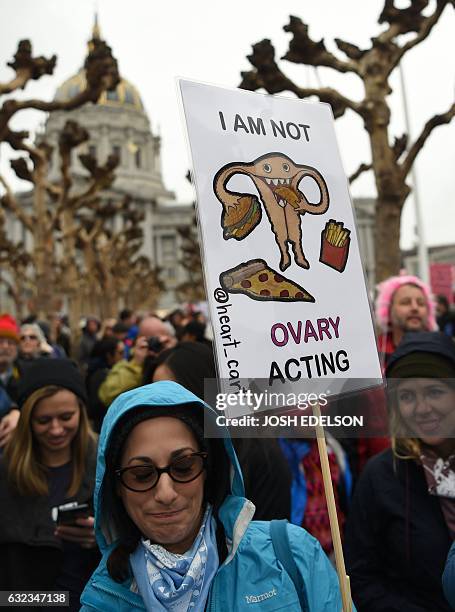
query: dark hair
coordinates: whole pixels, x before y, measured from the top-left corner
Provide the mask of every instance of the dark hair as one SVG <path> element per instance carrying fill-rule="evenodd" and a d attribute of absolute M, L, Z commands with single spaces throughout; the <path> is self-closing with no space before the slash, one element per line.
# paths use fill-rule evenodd
<path fill-rule="evenodd" d="M 29 315 L 21 320 L 21 325 L 37 323 L 37 315 L 33 314 Z"/>
<path fill-rule="evenodd" d="M 189 334 L 193 335 L 199 343 L 205 339 L 205 335 L 206 325 L 196 320 L 192 320 L 185 325 L 181 331 L 181 335 Z"/>
<path fill-rule="evenodd" d="M 156 370 L 159 366 L 165 364 L 173 373 L 176 381 L 197 396 L 202 399 L 204 398 L 204 379 L 216 379 L 216 372 L 213 351 L 207 346 L 203 344 L 192 342 L 181 342 L 174 347 L 161 352 L 157 357 L 144 366 L 144 384 L 151 383 Z"/>
<path fill-rule="evenodd" d="M 117 347 L 120 341 L 119 339 L 112 336 L 106 336 L 101 339 L 95 342 L 92 349 L 90 353 L 90 358 L 100 358 L 105 360 L 103 361 L 107 361 L 107 355 L 114 355 L 117 349 Z"/>
<path fill-rule="evenodd" d="M 86 332 L 88 331 L 88 327 L 90 322 L 93 321 L 96 323 L 97 327 L 97 331 L 99 331 L 101 327 L 101 323 L 97 317 L 93 315 L 88 315 L 90 316 L 87 316 L 85 324 L 83 328 L 83 331 Z"/>
<path fill-rule="evenodd" d="M 438 304 L 443 305 L 448 311 L 450 307 L 449 305 L 449 302 L 446 296 L 442 294 L 438 294 L 436 297 L 436 300 Z"/>
<path fill-rule="evenodd" d="M 119 314 L 119 320 L 122 321 L 123 321 L 131 317 L 133 313 L 134 312 L 130 309 L 125 308 L 127 309 L 122 309 Z"/>
<path fill-rule="evenodd" d="M 182 316 L 183 317 L 185 316 L 183 310 L 178 308 L 172 311 L 166 316 L 166 320 L 167 320 L 171 323 L 173 323 L 173 319 L 178 316 Z"/>
<path fill-rule="evenodd" d="M 119 333 L 127 333 L 129 330 L 129 326 L 122 322 L 118 322 L 112 327 L 112 331 L 114 334 Z"/>
<path fill-rule="evenodd" d="M 207 467 L 207 476 L 204 488 L 204 501 L 213 505 L 213 515 L 217 523 L 217 540 L 220 563 L 227 553 L 225 542 L 224 531 L 218 517 L 218 510 L 230 489 L 230 463 L 224 448 L 223 439 L 205 439 L 203 431 L 203 408 L 197 404 L 187 404 L 182 406 L 160 407 L 140 406 L 122 416 L 116 424 L 110 436 L 105 456 L 106 470 L 101 489 L 101 510 L 104 514 L 103 508 L 109 508 L 110 521 L 118 543 L 110 554 L 107 563 L 107 568 L 110 575 L 117 582 L 123 582 L 129 575 L 128 557 L 137 547 L 142 534 L 126 512 L 121 498 L 117 493 L 117 482 L 114 471 L 120 466 L 122 450 L 127 439 L 134 427 L 144 420 L 164 416 L 177 418 L 186 424 L 195 437 L 201 450 L 208 452 Z"/>

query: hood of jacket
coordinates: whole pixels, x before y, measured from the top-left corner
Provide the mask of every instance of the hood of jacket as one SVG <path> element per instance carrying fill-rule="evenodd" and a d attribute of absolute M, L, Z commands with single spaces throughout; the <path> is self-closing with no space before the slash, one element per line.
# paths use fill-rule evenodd
<path fill-rule="evenodd" d="M 105 416 L 99 438 L 94 499 L 95 515 L 95 529 L 98 545 L 103 553 L 113 544 L 115 538 L 109 518 L 109 508 L 103 508 L 101 490 L 105 474 L 106 464 L 105 458 L 111 435 L 118 421 L 123 418 L 125 414 L 140 406 L 146 406 L 152 408 L 175 407 L 185 405 L 198 406 L 204 413 L 204 415 L 215 422 L 217 412 L 195 395 L 177 383 L 168 381 L 160 381 L 131 390 L 120 395 L 111 405 Z M 223 437 L 224 447 L 231 466 L 231 495 L 229 495 L 229 509 L 227 513 L 224 503 L 220 513 L 221 520 L 228 528 L 227 532 L 231 531 L 233 524 L 245 505 L 243 480 L 240 468 L 229 433 L 226 427 L 219 427 L 219 437 Z M 251 502 L 247 502 L 251 508 L 248 514 L 254 513 L 254 507 Z"/>

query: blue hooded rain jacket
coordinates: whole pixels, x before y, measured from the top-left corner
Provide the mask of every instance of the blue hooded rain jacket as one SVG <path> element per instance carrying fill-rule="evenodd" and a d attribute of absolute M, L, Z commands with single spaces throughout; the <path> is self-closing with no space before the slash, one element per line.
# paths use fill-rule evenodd
<path fill-rule="evenodd" d="M 208 612 L 278 611 L 297 612 L 301 610 L 297 593 L 294 584 L 275 554 L 270 534 L 269 522 L 251 520 L 255 509 L 252 503 L 243 497 L 243 480 L 231 440 L 226 430 L 224 446 L 232 466 L 231 491 L 220 508 L 219 517 L 224 527 L 228 546 L 228 556 L 220 566 L 212 583 L 206 608 Z M 82 612 L 89 612 L 95 610 L 125 612 L 145 609 L 142 599 L 138 594 L 130 590 L 133 576 L 122 583 L 115 582 L 108 573 L 106 563 L 110 553 L 116 544 L 109 528 L 109 508 L 103 508 L 100 492 L 105 470 L 105 454 L 111 433 L 117 422 L 124 414 L 138 406 L 176 406 L 186 404 L 197 404 L 215 418 L 215 411 L 177 383 L 163 381 L 138 388 L 122 394 L 114 401 L 105 417 L 99 440 L 95 493 L 95 526 L 97 541 L 103 556 L 101 562 L 86 586 L 81 598 Z M 307 609 L 312 612 L 340 612 L 342 608 L 337 575 L 318 542 L 302 528 L 288 523 L 287 528 L 292 552 L 305 585 Z"/>

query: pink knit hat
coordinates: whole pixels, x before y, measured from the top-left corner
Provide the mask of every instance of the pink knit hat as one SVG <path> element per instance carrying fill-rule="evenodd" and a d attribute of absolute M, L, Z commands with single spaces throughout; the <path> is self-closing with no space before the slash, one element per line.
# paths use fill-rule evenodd
<path fill-rule="evenodd" d="M 435 307 L 429 286 L 416 276 L 408 275 L 401 275 L 388 278 L 377 286 L 378 294 L 376 299 L 375 308 L 376 318 L 380 327 L 384 332 L 388 329 L 390 322 L 390 309 L 394 293 L 403 285 L 414 285 L 421 289 L 426 299 L 428 306 L 428 331 L 433 331 L 438 329 L 435 318 Z"/>

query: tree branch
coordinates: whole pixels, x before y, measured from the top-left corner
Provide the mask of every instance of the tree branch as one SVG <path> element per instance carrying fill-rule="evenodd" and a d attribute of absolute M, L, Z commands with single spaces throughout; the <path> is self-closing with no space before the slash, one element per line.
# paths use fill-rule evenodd
<path fill-rule="evenodd" d="M 335 118 L 342 116 L 348 107 L 365 118 L 365 112 L 360 104 L 353 101 L 344 96 L 334 89 L 330 88 L 301 88 L 282 73 L 275 61 L 275 50 L 270 40 L 266 39 L 253 45 L 253 54 L 247 57 L 256 70 L 242 73 L 243 80 L 239 87 L 245 89 L 254 91 L 261 88 L 273 94 L 285 91 L 293 92 L 298 98 L 306 98 L 310 96 L 317 96 L 321 101 L 331 104 Z"/>
<path fill-rule="evenodd" d="M 65 101 L 54 100 L 50 102 L 34 99 L 22 101 L 14 100 L 7 100 L 0 109 L 0 142 L 5 139 L 8 129 L 8 123 L 13 115 L 20 110 L 33 109 L 48 112 L 59 110 L 72 110 L 79 107 L 88 102 L 96 103 L 103 92 L 115 88 L 119 81 L 117 62 L 113 57 L 109 46 L 104 41 L 94 38 L 91 42 L 91 50 L 84 63 L 86 82 L 86 88 L 75 96 Z"/>
<path fill-rule="evenodd" d="M 373 167 L 372 163 L 368 164 L 362 163 L 356 171 L 351 175 L 350 175 L 348 180 L 350 184 L 356 180 L 361 174 L 372 169 Z"/>
<path fill-rule="evenodd" d="M 81 144 L 89 139 L 89 135 L 86 129 L 80 126 L 76 121 L 68 120 L 60 133 L 58 142 L 60 157 L 61 185 L 58 191 L 58 209 L 62 210 L 69 205 L 68 196 L 73 182 L 70 171 L 71 159 L 71 152 Z"/>
<path fill-rule="evenodd" d="M 119 158 L 116 154 L 111 154 L 104 165 L 98 167 L 96 160 L 92 156 L 84 154 L 79 156 L 81 162 L 90 173 L 92 180 L 87 189 L 80 193 L 68 198 L 68 206 L 73 207 L 80 208 L 88 202 L 100 191 L 109 187 L 115 178 L 114 172 L 119 163 Z"/>
<path fill-rule="evenodd" d="M 335 38 L 334 40 L 338 48 L 348 57 L 352 60 L 359 60 L 364 56 L 367 51 L 361 49 L 355 45 L 342 40 L 343 39 Z M 358 73 L 357 66 L 355 72 Z"/>
<path fill-rule="evenodd" d="M 87 241 L 91 244 L 100 233 L 103 228 L 103 225 L 104 221 L 105 220 L 97 218 L 90 232 L 87 233 Z"/>
<path fill-rule="evenodd" d="M 398 50 L 393 62 L 390 67 L 389 75 L 392 72 L 406 52 L 427 38 L 435 24 L 437 23 L 441 15 L 447 4 L 447 0 L 437 0 L 437 4 L 433 13 L 427 17 L 424 17 L 420 15 L 415 17 L 414 28 L 409 24 L 409 31 L 413 30 L 417 32 L 417 35 L 406 43 L 402 47 L 398 47 Z M 412 4 L 407 10 L 411 10 Z"/>
<path fill-rule="evenodd" d="M 80 229 L 77 225 L 73 225 L 72 227 L 63 232 L 62 231 L 61 238 L 63 242 L 69 238 L 73 238 L 77 236 L 80 231 Z"/>
<path fill-rule="evenodd" d="M 18 43 L 18 47 L 13 61 L 7 64 L 16 71 L 16 75 L 12 80 L 7 83 L 0 83 L 0 95 L 4 94 L 8 94 L 17 89 L 23 89 L 29 80 L 36 80 L 45 74 L 52 75 L 56 64 L 56 56 L 47 59 L 42 56 L 34 58 L 32 56 L 32 47 L 29 40 L 22 40 Z"/>
<path fill-rule="evenodd" d="M 1 200 L 2 204 L 16 216 L 29 231 L 33 232 L 33 218 L 25 213 L 21 206 L 19 202 L 15 197 L 11 189 L 5 179 L 0 175 L 0 183 L 4 188 L 6 193 Z"/>
<path fill-rule="evenodd" d="M 10 145 L 13 150 L 26 150 L 24 140 L 29 137 L 29 131 L 14 131 L 7 128 L 4 133 L 4 137 L 3 140 Z"/>
<path fill-rule="evenodd" d="M 436 115 L 427 121 L 420 135 L 409 149 L 408 153 L 402 163 L 401 166 L 403 177 L 406 177 L 410 170 L 418 154 L 433 130 L 440 125 L 451 123 L 450 122 L 455 115 L 455 102 L 446 113 Z"/>
<path fill-rule="evenodd" d="M 342 61 L 326 49 L 323 38 L 318 42 L 311 39 L 308 33 L 308 26 L 299 18 L 291 15 L 289 25 L 283 27 L 284 30 L 293 34 L 293 38 L 290 42 L 288 52 L 281 58 L 291 62 L 317 66 L 326 66 L 343 73 L 350 71 L 359 74 L 358 69 L 358 65 L 356 61 Z M 349 56 L 348 52 L 347 42 L 338 46 Z"/>
<path fill-rule="evenodd" d="M 62 189 L 62 188 L 57 185 L 50 182 L 50 181 L 46 180 L 44 183 L 44 187 L 45 187 L 50 196 L 54 201 L 59 199 L 61 197 Z"/>
<path fill-rule="evenodd" d="M 395 160 L 398 161 L 399 159 L 403 154 L 406 150 L 408 141 L 408 134 L 404 134 L 400 137 L 395 137 L 394 143 L 392 148 L 393 150 Z"/>
<path fill-rule="evenodd" d="M 18 158 L 10 160 L 10 165 L 13 170 L 18 178 L 25 181 L 33 182 L 32 174 L 29 168 L 27 163 L 27 159 L 22 157 L 23 158 Z"/>
<path fill-rule="evenodd" d="M 395 7 L 395 3 L 394 0 L 385 0 L 384 7 L 378 19 L 379 24 L 386 22 L 391 26 L 395 25 L 400 28 L 401 33 L 406 33 L 419 30 L 422 22 L 426 18 L 422 15 L 422 11 L 428 6 L 428 0 L 414 0 L 411 2 L 409 7 L 401 9 Z"/>

